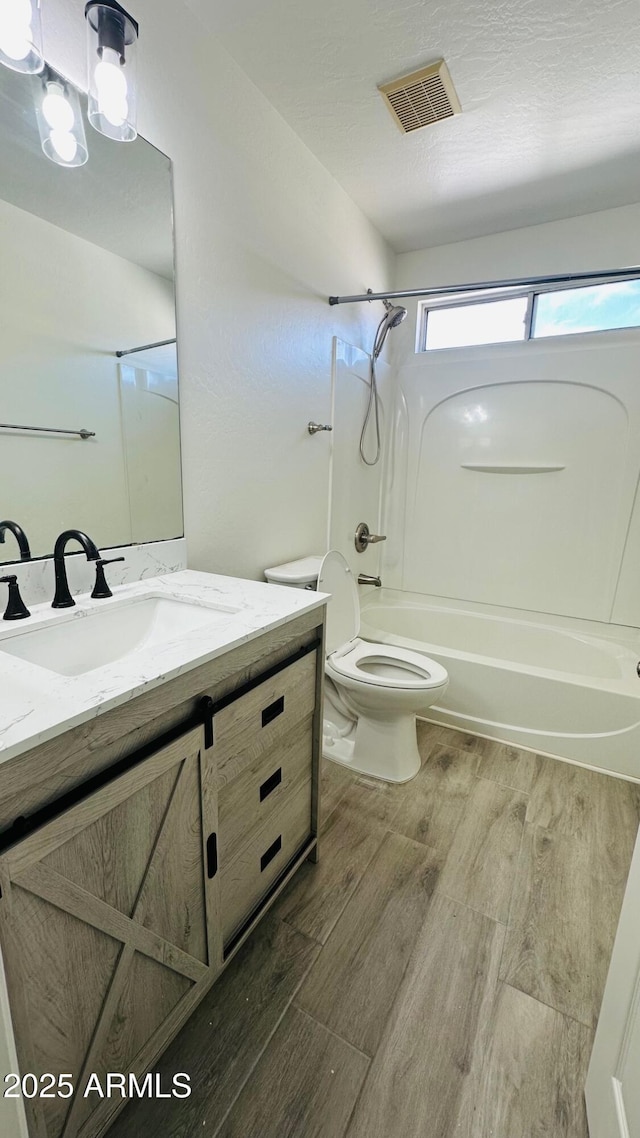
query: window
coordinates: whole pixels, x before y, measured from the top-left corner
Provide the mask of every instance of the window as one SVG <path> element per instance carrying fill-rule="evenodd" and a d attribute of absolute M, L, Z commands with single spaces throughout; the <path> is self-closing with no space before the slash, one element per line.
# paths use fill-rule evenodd
<path fill-rule="evenodd" d="M 539 293 L 535 298 L 533 318 L 532 338 L 633 327 L 640 325 L 640 280 L 629 280 L 593 286 Z"/>
<path fill-rule="evenodd" d="M 446 302 L 425 302 L 422 308 L 422 327 L 421 350 L 425 351 L 495 343 L 523 341 L 548 337 L 640 326 L 640 278 L 567 288 L 552 287 L 502 295 L 493 299 L 488 289 L 480 298 L 476 293 L 471 300 L 459 296 Z"/>
<path fill-rule="evenodd" d="M 528 296 L 521 296 L 431 309 L 428 313 L 425 350 L 525 340 L 525 322 L 528 306 Z"/>

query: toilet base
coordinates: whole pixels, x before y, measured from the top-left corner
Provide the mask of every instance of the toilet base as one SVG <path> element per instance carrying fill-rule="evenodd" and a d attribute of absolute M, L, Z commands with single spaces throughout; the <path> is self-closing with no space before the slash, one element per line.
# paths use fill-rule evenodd
<path fill-rule="evenodd" d="M 421 767 L 421 759 L 418 751 L 415 716 L 360 717 L 349 734 L 339 733 L 330 721 L 324 721 L 323 756 L 358 773 L 395 783 L 405 783 L 415 777 Z"/>

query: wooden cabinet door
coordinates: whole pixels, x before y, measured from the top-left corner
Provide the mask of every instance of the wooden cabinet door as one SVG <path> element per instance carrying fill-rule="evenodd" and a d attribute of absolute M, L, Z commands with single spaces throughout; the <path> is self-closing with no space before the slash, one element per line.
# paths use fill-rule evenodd
<path fill-rule="evenodd" d="M 5 850 L 0 856 L 0 931 L 21 1073 L 72 1075 L 75 1091 L 73 1098 L 36 1098 L 25 1102 L 33 1138 L 86 1138 L 100 1132 L 119 1100 L 101 1100 L 97 1093 L 82 1097 L 88 1076 L 95 1072 L 103 1085 L 106 1072 L 143 1073 L 153 1062 L 223 966 L 215 850 L 217 822 L 215 778 L 202 767 L 207 761 L 200 727 L 150 754 Z"/>

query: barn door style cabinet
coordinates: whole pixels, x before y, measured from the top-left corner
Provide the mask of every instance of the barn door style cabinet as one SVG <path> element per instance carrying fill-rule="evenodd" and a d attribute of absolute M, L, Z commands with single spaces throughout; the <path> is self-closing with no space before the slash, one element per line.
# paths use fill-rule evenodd
<path fill-rule="evenodd" d="M 204 851 L 207 831 L 217 826 L 215 794 L 209 796 L 204 810 L 201 795 L 202 729 L 188 732 L 38 828 L 0 857 L 3 896 L 0 904 L 2 949 L 11 991 L 17 994 L 14 1023 L 29 1072 L 73 1075 L 76 1088 L 93 1071 L 103 1080 L 107 1072 L 142 1072 L 173 1023 L 179 1021 L 211 973 L 219 971 L 222 963 L 218 880 L 207 881 Z M 95 1099 L 75 1095 L 71 1107 L 66 1097 L 36 1098 L 37 1135 L 77 1134 L 95 1105 Z"/>
<path fill-rule="evenodd" d="M 317 611 L 252 644 L 255 660 L 246 666 L 247 646 L 156 691 L 147 708 L 116 710 L 95 721 L 105 742 L 101 751 L 85 726 L 82 739 L 56 740 L 55 774 L 43 777 L 54 754 L 47 743 L 22 759 L 38 776 L 36 788 L 29 782 L 3 805 L 5 827 L 0 840 L 0 940 L 20 1071 L 40 1079 L 39 1093 L 25 1102 L 30 1138 L 93 1138 L 105 1132 L 123 1101 L 84 1094 L 90 1075 L 104 1087 L 108 1072 L 132 1073 L 140 1082 L 302 861 L 316 855 L 322 660 L 322 632 Z M 72 751 L 79 740 L 85 761 L 76 762 Z M 132 711 L 140 721 L 132 731 Z"/>

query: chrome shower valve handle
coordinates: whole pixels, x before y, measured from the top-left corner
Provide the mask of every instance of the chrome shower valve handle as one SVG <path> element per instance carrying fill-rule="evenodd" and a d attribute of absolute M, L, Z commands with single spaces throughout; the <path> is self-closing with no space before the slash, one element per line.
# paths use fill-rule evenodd
<path fill-rule="evenodd" d="M 356 551 L 361 553 L 366 551 L 369 546 L 387 540 L 386 535 L 380 535 L 372 534 L 369 529 L 368 524 L 363 522 L 358 524 L 355 533 L 354 542 Z"/>

